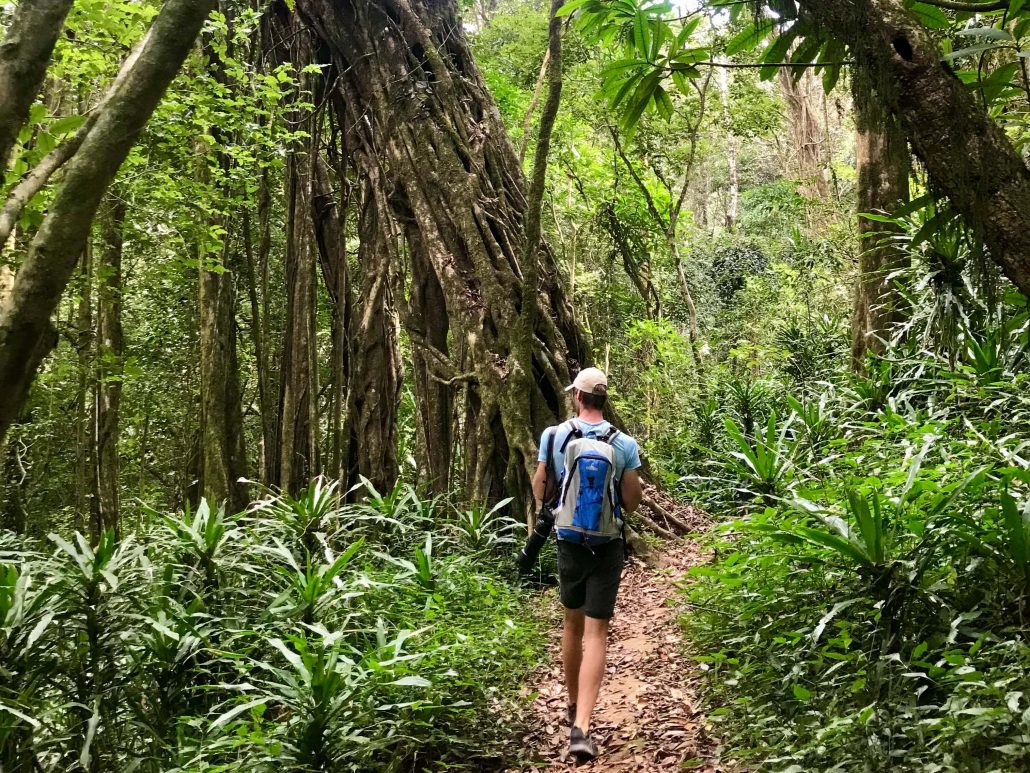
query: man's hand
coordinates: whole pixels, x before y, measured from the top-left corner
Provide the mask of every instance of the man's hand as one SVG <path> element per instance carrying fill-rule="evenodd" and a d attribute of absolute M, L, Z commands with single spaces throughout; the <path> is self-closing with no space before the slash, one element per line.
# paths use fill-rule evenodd
<path fill-rule="evenodd" d="M 620 495 L 623 508 L 629 512 L 634 512 L 639 506 L 643 498 L 643 494 L 641 482 L 639 474 L 637 470 L 626 470 L 623 474 L 620 483 Z"/>

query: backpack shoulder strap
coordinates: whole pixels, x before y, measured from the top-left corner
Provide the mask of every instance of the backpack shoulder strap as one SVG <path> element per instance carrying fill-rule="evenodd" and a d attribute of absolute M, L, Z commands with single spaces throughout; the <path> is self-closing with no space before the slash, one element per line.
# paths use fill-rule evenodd
<path fill-rule="evenodd" d="M 546 457 L 547 459 L 545 471 L 544 500 L 545 504 L 550 505 L 557 495 L 557 477 L 553 467 L 554 459 L 554 453 L 555 437 L 560 425 L 552 428 L 548 435 L 546 449 Z"/>
<path fill-rule="evenodd" d="M 609 445 L 613 444 L 614 440 L 621 433 L 616 427 L 612 426 L 609 429 L 599 440 Z"/>
<path fill-rule="evenodd" d="M 570 419 L 566 424 L 569 428 L 569 431 L 563 441 L 560 450 L 564 455 L 568 443 L 573 439 L 578 439 L 583 437 L 583 433 L 576 423 L 574 419 Z"/>

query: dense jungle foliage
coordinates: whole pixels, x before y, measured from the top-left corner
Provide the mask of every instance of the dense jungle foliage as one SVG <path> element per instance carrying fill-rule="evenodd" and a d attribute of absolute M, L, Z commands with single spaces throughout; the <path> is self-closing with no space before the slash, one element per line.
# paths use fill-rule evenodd
<path fill-rule="evenodd" d="M 509 562 L 524 534 L 531 446 L 544 426 L 569 413 L 558 388 L 589 363 L 609 373 L 613 406 L 648 458 L 647 483 L 708 511 L 713 530 L 697 536 L 709 559 L 685 578 L 681 606 L 686 648 L 698 665 L 704 709 L 726 762 L 769 771 L 1018 771 L 1030 766 L 1030 500 L 1028 383 L 1030 239 L 1030 4 L 894 0 L 668 3 L 639 0 L 342 1 L 24 0 L 1 4 L 0 111 L 18 100 L 4 68 L 19 41 L 60 29 L 3 158 L 0 275 L 0 770 L 493 770 L 520 760 L 513 738 L 525 708 L 524 677 L 544 660 L 543 612 Z M 171 55 L 128 56 L 151 28 L 150 43 L 195 18 L 200 34 L 182 41 L 165 90 L 145 65 Z M 677 526 L 647 506 L 633 524 L 657 547 Z M 132 116 L 117 98 L 149 77 L 152 113 Z M 55 15 L 36 29 L 22 19 L 30 6 Z M 523 245 L 535 214 L 541 243 Z"/>

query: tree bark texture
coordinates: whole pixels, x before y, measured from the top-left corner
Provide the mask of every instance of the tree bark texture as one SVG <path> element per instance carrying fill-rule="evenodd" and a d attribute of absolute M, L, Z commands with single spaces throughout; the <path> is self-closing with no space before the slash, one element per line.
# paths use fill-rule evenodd
<path fill-rule="evenodd" d="M 240 512 L 247 506 L 247 486 L 238 482 L 246 473 L 242 419 L 242 398 L 239 380 L 237 342 L 235 272 L 224 265 L 229 252 L 225 249 L 218 266 L 203 266 L 212 259 L 202 254 L 199 285 L 200 327 L 200 400 L 201 462 L 200 491 L 214 505 L 225 503 L 230 512 Z"/>
<path fill-rule="evenodd" d="M 313 218 L 313 183 L 315 172 L 315 158 L 318 148 L 314 116 L 308 116 L 303 123 L 312 135 L 303 149 L 294 149 L 287 161 L 288 213 L 286 268 L 287 310 L 283 344 L 277 441 L 277 484 L 287 492 L 294 493 L 305 487 L 319 468 L 317 403 L 318 379 L 316 352 L 317 293 L 316 270 L 318 257 Z"/>
<path fill-rule="evenodd" d="M 78 152 L 67 165 L 63 181 L 17 275 L 12 291 L 0 304 L 0 436 L 2 440 L 21 407 L 42 360 L 57 341 L 50 320 L 88 238 L 91 224 L 106 190 L 170 82 L 178 72 L 214 4 L 213 0 L 167 0 L 141 45 L 127 61 L 112 86 L 103 111 Z"/>
<path fill-rule="evenodd" d="M 21 129 L 28 119 L 30 108 L 43 83 L 52 53 L 74 0 L 21 0 L 16 7 L 11 24 L 0 46 L 0 176 L 6 171 L 11 159 L 11 154 Z"/>
<path fill-rule="evenodd" d="M 344 432 L 344 419 L 351 362 L 348 340 L 354 302 L 346 248 L 346 216 L 350 185 L 344 168 L 337 172 L 337 179 L 344 191 L 342 197 L 333 188 L 329 165 L 321 157 L 316 159 L 313 201 L 313 216 L 319 259 L 324 283 L 332 305 L 331 334 L 331 373 L 332 386 L 329 448 L 333 473 L 346 491 L 348 479 L 346 462 L 349 444 Z"/>
<path fill-rule="evenodd" d="M 95 415 L 95 336 L 93 306 L 94 262 L 92 245 L 87 245 L 82 254 L 79 265 L 79 290 L 75 319 L 75 344 L 78 365 L 75 420 L 77 453 L 75 468 L 75 527 L 84 530 L 87 523 L 90 535 L 95 545 L 102 529 L 97 500 L 95 469 L 96 452 Z"/>
<path fill-rule="evenodd" d="M 98 300 L 96 353 L 97 371 L 95 406 L 96 501 L 99 525 L 102 530 L 113 529 L 117 535 L 119 529 L 119 481 L 120 459 L 118 449 L 124 354 L 124 339 L 122 327 L 122 275 L 123 233 L 127 207 L 123 199 L 109 193 L 102 211 L 99 249 L 96 253 L 97 294 Z"/>
<path fill-rule="evenodd" d="M 393 489 L 399 476 L 397 416 L 403 376 L 394 299 L 398 267 L 393 261 L 394 251 L 388 242 L 397 240 L 388 221 L 384 223 L 371 188 L 375 181 L 367 179 L 360 203 L 358 230 L 359 239 L 358 262 L 361 272 L 361 283 L 350 329 L 350 375 L 347 390 L 349 439 L 348 488 L 359 483 L 359 475 L 367 479 L 379 493 L 385 494 Z"/>
<path fill-rule="evenodd" d="M 455 386 L 438 377 L 432 361 L 434 351 L 446 361 L 451 361 L 448 338 L 449 323 L 443 290 L 419 240 L 417 229 L 413 228 L 408 238 L 410 260 L 408 313 L 405 326 L 416 345 L 412 347 L 412 366 L 416 397 L 417 425 L 416 435 L 418 483 L 432 495 L 445 495 L 450 489 L 454 435 L 452 431 Z"/>
<path fill-rule="evenodd" d="M 852 327 L 852 364 L 857 371 L 862 369 L 868 352 L 883 354 L 885 336 L 893 324 L 905 317 L 904 299 L 892 287 L 889 274 L 904 264 L 907 253 L 890 238 L 900 232 L 899 227 L 861 217 L 862 213 L 892 213 L 908 201 L 910 161 L 906 139 L 895 117 L 889 114 L 877 96 L 871 95 L 868 99 L 857 100 L 856 162 L 858 175 L 859 278 L 856 286 Z"/>
<path fill-rule="evenodd" d="M 516 497 L 516 509 L 521 511 L 528 500 L 530 467 L 535 463 L 537 432 L 563 411 L 563 392 L 571 369 L 590 359 L 581 330 L 576 327 L 549 249 L 538 250 L 540 281 L 528 310 L 523 295 L 525 184 L 515 152 L 471 54 L 452 0 L 393 0 L 383 3 L 300 0 L 296 6 L 332 53 L 348 114 L 364 152 L 382 166 L 376 197 L 382 218 L 393 217 L 418 232 L 420 245 L 444 293 L 452 337 L 458 339 L 468 359 L 468 372 L 450 357 L 431 357 L 435 377 L 467 385 L 471 429 L 477 449 L 475 467 L 466 476 L 475 483 L 470 495 L 480 501 L 496 501 L 508 494 Z M 516 339 L 524 312 L 534 316 L 530 340 L 523 348 Z M 528 361 L 519 352 L 531 351 Z"/>
<path fill-rule="evenodd" d="M 789 68 L 781 68 L 779 72 L 780 88 L 786 103 L 791 137 L 790 146 L 795 164 L 794 170 L 800 181 L 800 194 L 810 199 L 823 200 L 828 197 L 829 191 L 823 168 L 823 133 L 815 110 L 821 89 L 810 72 L 806 71 L 796 81 Z"/>
<path fill-rule="evenodd" d="M 801 14 L 848 44 L 856 61 L 856 75 L 881 93 L 888 108 L 898 118 L 916 156 L 924 162 L 932 186 L 951 200 L 952 204 L 983 237 L 992 257 L 1024 295 L 1030 296 L 1030 171 L 997 123 L 976 104 L 974 97 L 940 58 L 940 51 L 928 32 L 900 4 L 886 0 L 800 0 Z"/>

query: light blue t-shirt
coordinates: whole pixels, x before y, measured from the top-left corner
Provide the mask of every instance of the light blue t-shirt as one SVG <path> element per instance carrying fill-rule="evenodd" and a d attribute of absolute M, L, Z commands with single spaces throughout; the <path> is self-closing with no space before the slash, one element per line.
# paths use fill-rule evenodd
<path fill-rule="evenodd" d="M 615 478 L 621 480 L 624 470 L 634 470 L 641 467 L 638 443 L 635 439 L 620 431 L 611 442 L 615 455 Z M 547 462 L 548 437 L 552 432 L 556 432 L 554 443 L 552 466 L 556 478 L 560 479 L 564 466 L 564 455 L 561 450 L 570 430 L 567 421 L 560 425 L 549 427 L 542 434 L 539 446 L 538 462 Z M 586 437 L 601 438 L 609 431 L 611 425 L 606 419 L 596 423 L 590 423 L 575 417 L 573 420 Z"/>

